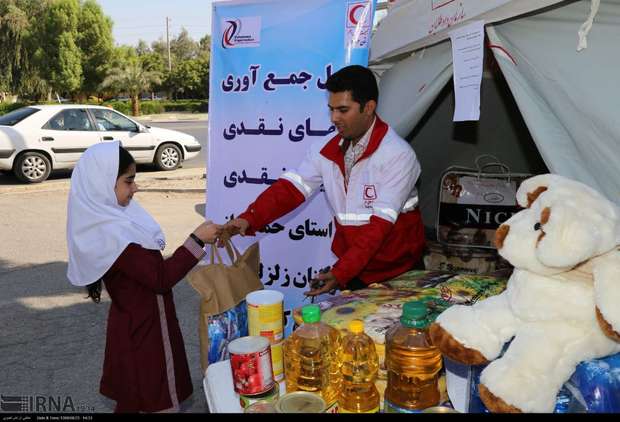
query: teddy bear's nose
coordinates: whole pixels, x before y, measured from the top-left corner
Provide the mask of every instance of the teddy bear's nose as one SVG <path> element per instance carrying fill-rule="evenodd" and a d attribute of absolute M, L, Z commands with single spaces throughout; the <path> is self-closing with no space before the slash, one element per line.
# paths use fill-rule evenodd
<path fill-rule="evenodd" d="M 510 226 L 505 224 L 503 224 L 496 230 L 495 237 L 495 245 L 498 250 L 502 248 L 504 240 L 508 234 L 510 230 Z"/>

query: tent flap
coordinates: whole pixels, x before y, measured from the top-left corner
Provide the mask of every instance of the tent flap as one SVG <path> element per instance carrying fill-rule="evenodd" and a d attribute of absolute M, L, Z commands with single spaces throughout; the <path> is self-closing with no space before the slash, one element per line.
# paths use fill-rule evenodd
<path fill-rule="evenodd" d="M 382 74 L 379 84 L 380 97 L 378 107 L 378 114 L 393 127 L 398 134 L 405 137 L 410 133 L 426 112 L 441 90 L 450 80 L 452 76 L 452 60 L 451 45 L 448 41 L 418 52 L 414 55 L 398 63 Z"/>
<path fill-rule="evenodd" d="M 614 54 L 620 35 L 620 1 L 601 2 L 597 19 L 589 35 L 588 48 L 580 52 L 575 49 L 576 36 L 574 23 L 581 22 L 590 5 L 588 1 L 580 1 L 536 15 L 527 17 L 486 28 L 493 51 L 537 147 L 550 171 L 583 182 L 600 191 L 613 201 L 620 204 L 620 120 L 618 114 L 620 87 L 615 81 L 620 65 L 620 55 Z"/>

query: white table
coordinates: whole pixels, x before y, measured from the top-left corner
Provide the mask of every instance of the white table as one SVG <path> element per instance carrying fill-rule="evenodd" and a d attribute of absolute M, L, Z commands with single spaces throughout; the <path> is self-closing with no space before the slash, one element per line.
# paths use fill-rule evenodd
<path fill-rule="evenodd" d="M 211 413 L 243 413 L 238 394 L 234 391 L 231 368 L 229 359 L 209 365 L 203 383 L 206 399 Z M 446 368 L 446 382 L 448 395 L 455 409 L 460 412 L 465 413 L 467 409 L 467 403 L 469 383 L 468 382 L 469 367 L 461 365 L 444 358 L 444 364 Z M 280 384 L 280 396 L 286 393 L 285 384 L 283 380 Z"/>
<path fill-rule="evenodd" d="M 229 359 L 208 365 L 205 377 L 203 380 L 203 386 L 210 413 L 244 413 L 240 403 L 240 396 L 234 390 L 231 366 Z M 280 395 L 286 394 L 285 381 L 280 381 L 279 386 Z"/>

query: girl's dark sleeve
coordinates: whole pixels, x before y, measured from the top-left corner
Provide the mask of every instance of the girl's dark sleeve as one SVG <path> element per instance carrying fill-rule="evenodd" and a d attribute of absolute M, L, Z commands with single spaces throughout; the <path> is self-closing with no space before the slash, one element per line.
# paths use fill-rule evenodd
<path fill-rule="evenodd" d="M 188 238 L 171 256 L 165 259 L 159 251 L 148 250 L 135 243 L 129 244 L 115 262 L 114 267 L 125 274 L 129 278 L 152 290 L 156 293 L 161 294 L 171 290 L 173 286 L 183 279 L 205 254 L 201 247 L 192 239 Z"/>

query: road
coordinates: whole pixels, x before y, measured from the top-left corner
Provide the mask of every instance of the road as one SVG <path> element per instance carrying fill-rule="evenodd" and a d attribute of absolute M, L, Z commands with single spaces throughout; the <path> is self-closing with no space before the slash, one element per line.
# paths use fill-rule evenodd
<path fill-rule="evenodd" d="M 195 158 L 183 163 L 183 168 L 206 168 L 207 151 L 208 145 L 207 120 L 200 120 L 198 121 L 159 122 L 140 122 L 149 126 L 165 128 L 166 129 L 177 130 L 195 136 L 202 146 L 200 154 Z M 0 191 L 2 185 L 15 185 L 22 184 L 10 173 L 4 173 L 0 172 Z M 72 172 L 63 170 L 53 172 L 45 183 L 56 180 L 63 180 L 69 178 Z M 140 166 L 138 170 L 141 172 L 155 171 L 154 166 Z"/>

